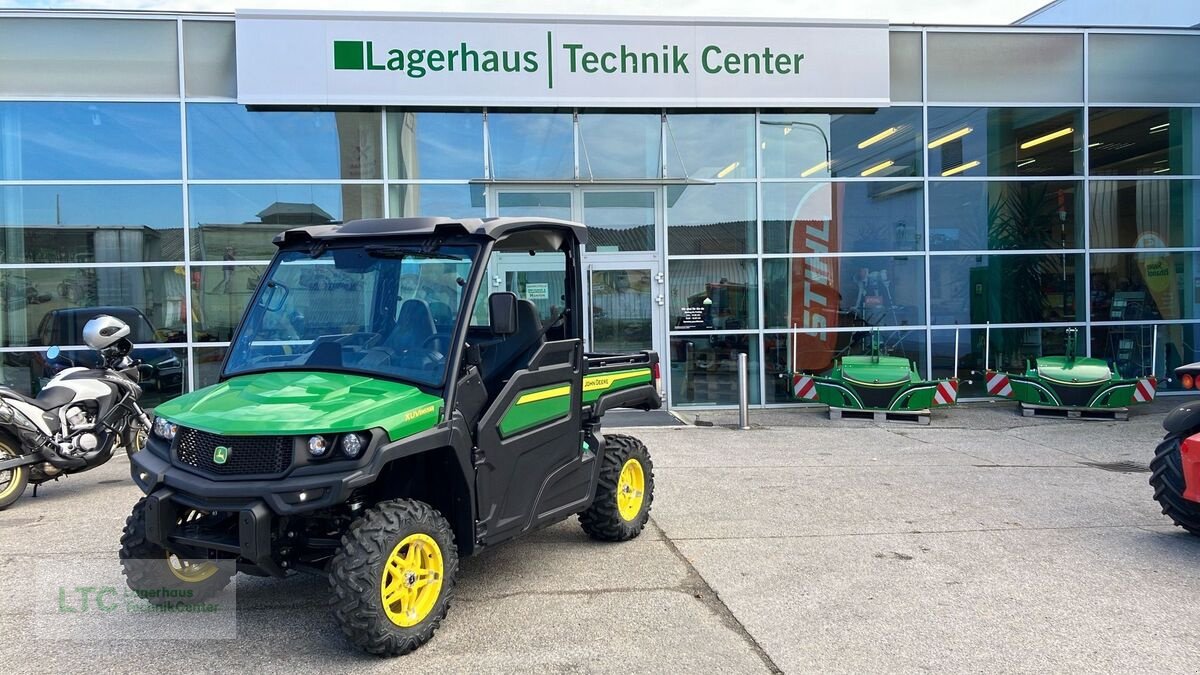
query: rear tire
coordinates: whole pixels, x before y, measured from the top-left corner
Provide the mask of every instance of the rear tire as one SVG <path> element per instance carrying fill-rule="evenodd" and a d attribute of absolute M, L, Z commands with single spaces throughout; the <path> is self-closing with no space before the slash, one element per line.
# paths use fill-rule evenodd
<path fill-rule="evenodd" d="M 232 561 L 217 563 L 183 559 L 146 539 L 145 498 L 136 503 L 127 521 L 121 538 L 119 555 L 128 587 L 153 605 L 174 606 L 180 602 L 189 603 L 201 602 L 218 594 L 228 585 L 233 575 Z"/>
<path fill-rule="evenodd" d="M 1181 442 L 1188 435 L 1173 433 L 1167 435 L 1157 447 L 1154 458 L 1150 464 L 1151 474 L 1149 482 L 1154 488 L 1154 497 L 1162 508 L 1162 513 L 1167 516 L 1178 526 L 1195 535 L 1200 536 L 1200 504 L 1183 498 L 1185 483 L 1182 469 Z"/>
<path fill-rule="evenodd" d="M 626 435 L 606 434 L 602 464 L 593 503 L 579 515 L 580 524 L 586 533 L 594 539 L 605 541 L 624 541 L 637 537 L 646 525 L 653 499 L 654 481 L 652 463 L 648 449 L 639 439 Z"/>
<path fill-rule="evenodd" d="M 0 472 L 0 510 L 4 510 L 20 499 L 26 489 L 29 479 L 29 466 L 23 466 Z M 20 456 L 20 445 L 16 443 L 10 438 L 4 435 L 0 435 L 0 459 L 12 459 Z"/>

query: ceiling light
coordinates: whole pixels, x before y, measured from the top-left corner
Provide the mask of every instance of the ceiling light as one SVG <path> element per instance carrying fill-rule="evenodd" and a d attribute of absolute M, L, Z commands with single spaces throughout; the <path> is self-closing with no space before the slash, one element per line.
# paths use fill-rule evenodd
<path fill-rule="evenodd" d="M 977 160 L 974 160 L 941 172 L 941 176 L 949 176 L 966 171 L 979 165 L 981 163 Z"/>
<path fill-rule="evenodd" d="M 1025 160 L 1019 161 L 1016 166 L 1020 168 L 1036 162 L 1036 159 L 1030 158 Z"/>
<path fill-rule="evenodd" d="M 1150 127 L 1150 131 L 1152 132 L 1164 130 L 1168 127 L 1170 123 L 1169 122 L 1165 123 Z"/>
<path fill-rule="evenodd" d="M 791 125 L 786 127 L 784 127 L 783 134 L 785 136 L 791 133 L 792 129 Z"/>
<path fill-rule="evenodd" d="M 1094 142 L 1087 145 L 1090 148 L 1096 147 L 1102 144 L 1101 142 Z"/>
<path fill-rule="evenodd" d="M 1062 137 L 1072 134 L 1074 131 L 1073 127 L 1067 127 L 1030 140 L 1020 144 L 1019 148 L 1025 150 Z"/>
<path fill-rule="evenodd" d="M 1165 168 L 1158 169 L 1152 172 L 1156 174 L 1169 172 L 1171 168 L 1167 167 L 1163 167 Z"/>
<path fill-rule="evenodd" d="M 861 172 L 860 176 L 869 176 L 892 166 L 895 162 L 892 160 L 888 160 L 868 168 Z"/>
<path fill-rule="evenodd" d="M 863 149 L 875 143 L 885 139 L 895 134 L 898 130 L 896 127 L 891 127 L 882 131 L 877 134 L 858 143 L 858 149 Z"/>
<path fill-rule="evenodd" d="M 717 173 L 716 178 L 724 178 L 735 170 L 740 166 L 740 162 L 736 161 L 727 166 L 719 172 Z"/>
<path fill-rule="evenodd" d="M 829 161 L 822 161 L 822 162 L 807 169 L 800 174 L 801 177 L 807 177 L 815 173 L 824 169 L 829 166 Z"/>
<path fill-rule="evenodd" d="M 972 132 L 972 127 L 965 127 L 934 140 L 928 144 L 928 148 L 933 149 L 951 141 L 962 137 Z"/>

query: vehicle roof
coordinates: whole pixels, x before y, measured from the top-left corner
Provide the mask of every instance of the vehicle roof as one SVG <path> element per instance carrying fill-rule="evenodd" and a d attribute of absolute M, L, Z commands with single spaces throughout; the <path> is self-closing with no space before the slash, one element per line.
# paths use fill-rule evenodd
<path fill-rule="evenodd" d="M 498 240 L 514 232 L 551 229 L 571 233 L 580 244 L 587 244 L 587 227 L 581 223 L 551 218 L 523 217 L 468 218 L 460 219 L 441 217 L 408 217 L 353 220 L 342 224 L 314 225 L 290 229 L 276 236 L 273 241 L 277 246 L 307 240 L 328 240 L 363 237 L 375 237 L 393 235 L 479 235 Z"/>

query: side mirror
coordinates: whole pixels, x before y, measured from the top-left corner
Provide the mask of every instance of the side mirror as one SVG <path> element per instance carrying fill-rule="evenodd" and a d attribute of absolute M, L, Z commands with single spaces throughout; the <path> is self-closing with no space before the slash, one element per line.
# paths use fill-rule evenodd
<path fill-rule="evenodd" d="M 489 296 L 490 329 L 494 335 L 511 335 L 517 331 L 517 296 L 510 292 L 497 292 Z"/>
<path fill-rule="evenodd" d="M 46 358 L 49 360 L 54 360 L 58 358 L 62 350 L 57 346 L 52 346 L 47 349 L 46 354 Z"/>

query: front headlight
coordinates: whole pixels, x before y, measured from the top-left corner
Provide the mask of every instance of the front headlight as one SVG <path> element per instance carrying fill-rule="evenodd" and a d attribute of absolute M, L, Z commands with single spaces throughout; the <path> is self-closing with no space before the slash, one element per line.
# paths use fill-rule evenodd
<path fill-rule="evenodd" d="M 343 453 L 350 459 L 356 459 L 361 455 L 367 444 L 367 440 L 360 434 L 351 433 L 343 436 L 341 440 L 341 448 Z"/>
<path fill-rule="evenodd" d="M 315 458 L 320 458 L 325 456 L 328 452 L 328 444 L 325 438 L 319 435 L 315 435 L 309 438 L 307 446 L 310 455 Z"/>
<path fill-rule="evenodd" d="M 153 424 L 153 431 L 155 435 L 169 441 L 173 440 L 176 434 L 178 429 L 177 425 L 161 417 L 156 417 Z"/>

